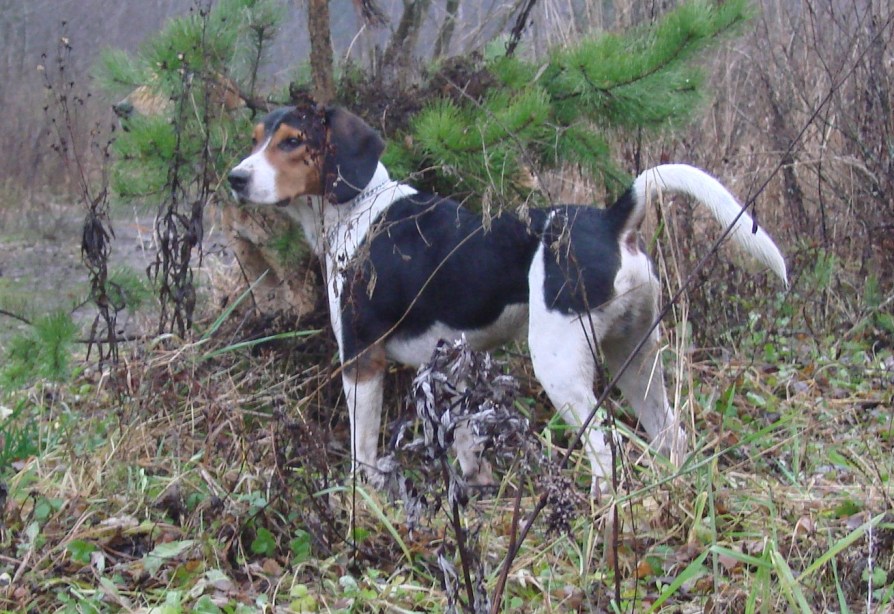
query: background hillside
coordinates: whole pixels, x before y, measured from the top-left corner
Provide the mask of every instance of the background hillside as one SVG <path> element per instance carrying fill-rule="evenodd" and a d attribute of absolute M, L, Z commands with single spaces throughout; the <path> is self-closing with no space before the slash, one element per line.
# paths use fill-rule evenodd
<path fill-rule="evenodd" d="M 153 334 L 154 288 L 144 274 L 155 253 L 154 202 L 143 209 L 111 204 L 116 243 L 109 264 L 131 269 L 114 286 L 126 295 L 119 360 L 99 360 L 84 341 L 93 316 L 82 247 L 86 206 L 78 175 L 59 163 L 59 132 L 51 127 L 45 78 L 57 79 L 56 52 L 63 37 L 71 46 L 63 74 L 91 94 L 76 106 L 72 148 L 87 148 L 95 125 L 107 136 L 118 123 L 110 106 L 128 92 L 104 92 L 90 75 L 103 47 L 134 52 L 170 18 L 197 10 L 194 1 L 16 0 L 0 4 L 0 127 L 3 170 L 0 200 L 0 609 L 15 611 L 297 611 L 483 611 L 542 612 L 893 612 L 894 597 L 894 7 L 889 0 L 754 0 L 752 19 L 697 60 L 706 70 L 706 100 L 688 123 L 666 131 L 607 129 L 608 149 L 620 170 L 631 174 L 660 162 L 688 162 L 712 172 L 751 209 L 785 254 L 791 287 L 784 290 L 724 248 L 693 274 L 718 229 L 684 201 L 650 211 L 643 235 L 658 267 L 664 302 L 681 293 L 661 325 L 669 398 L 683 419 L 693 453 L 678 470 L 649 450 L 617 400 L 606 402 L 623 435 L 613 500 L 588 501 L 585 456 L 569 446 L 570 430 L 555 417 L 520 348 L 511 348 L 477 371 L 475 396 L 511 405 L 493 461 L 502 482 L 498 492 L 459 501 L 426 451 L 397 445 L 412 440 L 413 372 L 390 370 L 382 448 L 393 442 L 396 468 L 391 493 L 373 491 L 349 478 L 347 420 L 325 305 L 295 326 L 274 316 L 257 322 L 247 316 L 239 273 L 213 214 L 205 219 L 203 263 L 195 268 L 201 304 L 189 334 Z M 458 18 L 444 55 L 500 50 L 519 13 L 533 6 L 518 54 L 533 62 L 588 35 L 652 25 L 680 3 L 669 0 L 379 0 L 384 26 L 360 18 L 369 0 L 333 0 L 330 5 L 336 69 L 348 58 L 359 70 L 355 99 L 396 106 L 376 74 L 410 11 L 419 13 L 403 76 L 412 80 L 429 68 L 449 13 Z M 285 91 L 291 79 L 308 73 L 307 1 L 282 0 L 285 22 L 269 53 L 257 92 Z M 568 162 L 538 176 L 554 201 L 603 202 L 607 185 Z M 548 494 L 551 503 L 518 542 L 522 527 Z M 94 224 L 88 238 L 103 249 L 106 236 Z M 567 453 L 572 464 L 560 473 L 554 460 Z"/>

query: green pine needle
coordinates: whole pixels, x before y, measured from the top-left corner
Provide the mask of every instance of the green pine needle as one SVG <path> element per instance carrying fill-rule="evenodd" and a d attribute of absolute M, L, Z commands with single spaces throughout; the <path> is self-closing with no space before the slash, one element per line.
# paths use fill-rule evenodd
<path fill-rule="evenodd" d="M 484 101 L 438 102 L 423 110 L 413 124 L 413 141 L 426 161 L 440 167 L 444 180 L 481 198 L 481 194 L 526 198 L 530 189 L 523 186 L 523 168 L 541 169 L 556 168 L 565 163 L 576 164 L 595 177 L 600 177 L 611 191 L 621 189 L 630 179 L 613 164 L 605 135 L 605 130 L 660 129 L 676 126 L 690 119 L 704 96 L 702 73 L 693 61 L 705 49 L 748 19 L 748 4 L 743 0 L 735 0 L 716 6 L 701 0 L 684 4 L 661 19 L 657 24 L 623 33 L 605 33 L 553 51 L 545 63 L 488 55 L 487 66 L 498 82 Z"/>

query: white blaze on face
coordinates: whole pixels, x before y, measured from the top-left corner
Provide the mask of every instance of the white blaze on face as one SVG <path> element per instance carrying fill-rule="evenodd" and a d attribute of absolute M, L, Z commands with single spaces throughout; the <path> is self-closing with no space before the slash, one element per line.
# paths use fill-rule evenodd
<path fill-rule="evenodd" d="M 276 168 L 269 161 L 266 155 L 266 151 L 272 139 L 268 138 L 261 147 L 234 168 L 233 172 L 247 173 L 250 178 L 245 193 L 240 196 L 255 204 L 275 204 L 282 199 L 277 195 Z"/>

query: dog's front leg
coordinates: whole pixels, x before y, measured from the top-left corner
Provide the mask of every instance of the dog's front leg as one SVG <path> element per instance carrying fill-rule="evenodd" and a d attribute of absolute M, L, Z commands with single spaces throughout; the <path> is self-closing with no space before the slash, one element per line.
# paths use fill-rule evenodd
<path fill-rule="evenodd" d="M 361 470 L 375 488 L 381 488 L 381 475 L 377 469 L 377 446 L 380 427 L 385 367 L 384 351 L 377 345 L 366 350 L 344 366 L 342 378 L 350 418 L 352 463 L 354 472 Z"/>

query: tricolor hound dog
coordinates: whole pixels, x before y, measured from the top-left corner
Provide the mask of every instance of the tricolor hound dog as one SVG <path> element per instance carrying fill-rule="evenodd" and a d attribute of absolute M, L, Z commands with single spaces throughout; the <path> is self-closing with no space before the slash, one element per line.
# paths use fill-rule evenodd
<path fill-rule="evenodd" d="M 252 153 L 229 173 L 230 186 L 240 202 L 287 206 L 300 221 L 311 246 L 324 261 L 331 319 L 339 346 L 344 390 L 349 408 L 353 464 L 375 477 L 386 358 L 417 366 L 429 360 L 438 341 L 465 338 L 475 349 L 489 349 L 526 335 L 536 376 L 561 415 L 570 425 L 580 425 L 594 406 L 595 337 L 609 370 L 617 370 L 650 328 L 657 313 L 659 283 L 638 234 L 648 200 L 662 190 L 687 194 L 706 205 L 722 224 L 729 225 L 741 210 L 735 199 L 716 179 L 687 165 L 662 165 L 642 173 L 620 199 L 607 209 L 584 206 L 559 206 L 531 211 L 529 223 L 504 213 L 484 228 L 479 216 L 447 198 L 427 194 L 393 180 L 379 160 L 385 144 L 375 131 L 356 116 L 340 108 L 308 110 L 285 108 L 270 113 L 254 128 Z M 656 329 L 617 383 L 656 448 L 676 459 L 685 451 L 684 434 L 667 400 L 660 363 L 656 368 L 658 337 Z M 744 213 L 732 234 L 736 241 L 785 281 L 786 271 L 783 257 L 769 236 Z M 594 495 L 610 471 L 611 455 L 603 433 L 591 427 L 584 442 L 592 466 Z M 473 481 L 487 471 L 474 449 L 457 450 L 462 472 Z"/>

